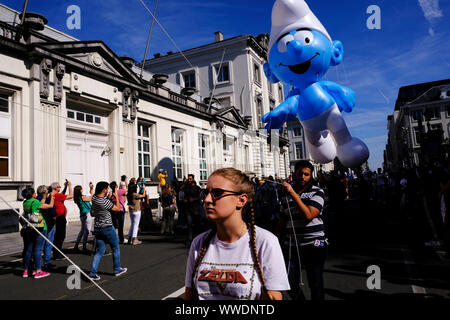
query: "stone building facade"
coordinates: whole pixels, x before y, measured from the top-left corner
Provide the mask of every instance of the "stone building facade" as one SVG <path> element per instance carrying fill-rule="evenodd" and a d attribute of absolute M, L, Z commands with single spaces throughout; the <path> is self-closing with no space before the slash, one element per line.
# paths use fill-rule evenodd
<path fill-rule="evenodd" d="M 251 128 L 256 115 L 244 113 L 233 105 L 206 104 L 200 93 L 192 95 L 163 75 L 146 72 L 140 77 L 140 71 L 129 57 L 118 57 L 103 41 L 80 41 L 46 25 L 46 18 L 36 14 L 27 16 L 24 27 L 20 26 L 19 13 L 0 4 L 0 194 L 13 208 L 21 209 L 21 191 L 27 186 L 48 185 L 55 181 L 71 180 L 73 186 L 81 184 L 87 192 L 89 182 L 120 180 L 121 175 L 146 177 L 149 193 L 155 204 L 158 196 L 156 177 L 159 169 L 167 169 L 170 182 L 183 179 L 191 172 L 202 185 L 213 170 L 221 167 L 232 166 L 250 173 L 262 174 L 260 156 L 271 158 L 278 167 L 265 172 L 285 178 L 288 160 L 285 150 L 287 144 L 275 144 L 278 159 L 270 155 L 267 137 Z M 18 227 L 11 224 L 18 219 L 4 202 L 0 200 L 0 209 L 3 213 L 0 223 L 0 232 Z M 78 220 L 78 209 L 69 201 L 69 220 Z M 269 138 L 277 142 L 276 135 Z"/>

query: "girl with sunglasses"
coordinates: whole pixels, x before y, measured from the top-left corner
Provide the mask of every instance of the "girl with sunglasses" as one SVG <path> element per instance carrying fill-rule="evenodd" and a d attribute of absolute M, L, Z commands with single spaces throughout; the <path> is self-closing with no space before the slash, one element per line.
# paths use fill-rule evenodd
<path fill-rule="evenodd" d="M 196 237 L 192 243 L 187 263 L 185 283 L 186 288 L 185 295 L 186 300 L 206 299 L 217 300 L 237 299 L 242 300 L 267 299 L 282 300 L 282 291 L 290 289 L 281 249 L 277 238 L 271 233 L 261 228 L 255 226 L 252 202 L 253 198 L 253 186 L 248 177 L 241 171 L 231 168 L 217 170 L 209 177 L 206 190 L 202 192 L 206 216 L 209 221 L 215 222 L 214 228 Z M 250 223 L 244 222 L 243 215 L 250 215 Z"/>

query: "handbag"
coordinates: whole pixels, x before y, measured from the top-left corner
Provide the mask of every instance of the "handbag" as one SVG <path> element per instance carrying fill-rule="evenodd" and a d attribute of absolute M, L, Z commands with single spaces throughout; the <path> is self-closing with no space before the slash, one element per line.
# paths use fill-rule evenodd
<path fill-rule="evenodd" d="M 39 219 L 39 215 L 35 214 L 36 213 L 31 212 L 29 216 L 29 221 L 34 224 L 38 224 L 40 222 Z"/>
<path fill-rule="evenodd" d="M 35 226 L 36 226 L 39 224 L 40 220 L 40 214 L 38 213 L 34 213 L 32 210 L 33 203 L 38 200 L 31 201 L 29 210 L 27 213 L 28 217 L 27 217 L 29 222 Z"/>

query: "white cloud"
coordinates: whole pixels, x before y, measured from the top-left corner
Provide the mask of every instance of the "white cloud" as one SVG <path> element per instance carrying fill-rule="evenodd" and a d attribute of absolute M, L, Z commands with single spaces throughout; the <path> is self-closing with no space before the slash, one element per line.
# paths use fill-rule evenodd
<path fill-rule="evenodd" d="M 443 17 L 443 13 L 439 6 L 439 0 L 418 0 L 419 4 L 421 7 L 424 13 L 425 18 L 426 18 L 431 25 L 428 31 L 431 37 L 435 36 L 435 32 L 432 26 L 434 22 L 438 19 Z"/>
<path fill-rule="evenodd" d="M 419 3 L 424 13 L 425 18 L 431 23 L 435 20 L 439 18 L 443 17 L 443 13 L 439 6 L 439 0 L 418 0 Z"/>
<path fill-rule="evenodd" d="M 366 112 L 363 112 L 352 114 L 353 113 L 347 114 L 344 113 L 344 118 L 346 122 L 349 129 L 355 128 L 363 126 L 369 129 L 375 127 L 381 127 L 386 128 L 387 115 L 390 114 L 388 110 L 383 111 L 377 110 L 366 110 Z"/>

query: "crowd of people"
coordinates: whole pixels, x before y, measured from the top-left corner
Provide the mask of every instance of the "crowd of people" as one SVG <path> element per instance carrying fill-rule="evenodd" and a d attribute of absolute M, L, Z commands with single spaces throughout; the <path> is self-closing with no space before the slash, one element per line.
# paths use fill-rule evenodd
<path fill-rule="evenodd" d="M 312 300 L 321 300 L 325 298 L 323 279 L 323 271 L 328 249 L 326 212 L 341 213 L 346 199 L 359 199 L 363 210 L 374 202 L 381 206 L 391 206 L 408 225 L 412 242 L 427 245 L 449 245 L 449 229 L 450 187 L 449 168 L 439 163 L 397 172 L 360 170 L 317 172 L 309 161 L 298 161 L 294 172 L 284 181 L 270 177 L 261 179 L 250 177 L 232 168 L 216 170 L 209 178 L 205 190 L 200 187 L 191 173 L 181 182 L 167 183 L 167 172 L 161 169 L 158 177 L 160 185 L 161 222 L 158 231 L 161 235 L 187 234 L 185 243 L 190 249 L 185 281 L 187 298 L 207 299 L 212 297 L 257 298 L 279 299 L 281 291 L 288 290 L 293 299 L 306 299 L 301 287 L 301 269 L 305 268 Z M 59 258 L 65 236 L 67 209 L 63 202 L 73 198 L 79 209 L 81 226 L 74 248 L 78 251 L 81 242 L 83 252 L 88 253 L 87 243 L 90 232 L 95 236 L 95 251 L 90 272 L 91 279 L 99 281 L 98 266 L 108 243 L 112 250 L 114 274 L 118 276 L 128 271 L 120 265 L 120 244 L 139 245 L 138 234 L 141 215 L 150 208 L 148 193 L 145 189 L 146 180 L 141 177 L 128 180 L 122 175 L 120 183 L 98 182 L 95 187 L 90 182 L 88 195 L 84 194 L 82 185 L 72 189 L 71 182 L 66 180 L 63 191 L 57 181 L 48 187 L 29 188 L 24 191 L 24 218 L 60 250 L 53 249 L 53 259 Z M 54 266 L 51 258 L 52 246 L 22 220 L 24 278 L 33 275 L 36 279 L 48 276 Z M 237 268 L 233 277 L 244 277 L 225 290 L 221 285 L 220 269 L 228 270 L 227 264 L 237 255 L 242 261 L 242 269 Z M 259 282 L 252 288 L 245 285 L 247 281 L 243 275 L 249 265 L 254 266 Z M 123 229 L 126 211 L 130 216 L 131 224 L 126 240 Z M 286 266 L 280 270 L 280 262 Z M 277 262 L 271 262 L 275 256 Z"/>
<path fill-rule="evenodd" d="M 24 266 L 23 277 L 25 278 L 31 275 L 36 279 L 47 277 L 56 266 L 51 262 L 62 257 L 62 249 L 66 234 L 67 219 L 67 208 L 64 201 L 72 199 L 79 209 L 81 227 L 73 250 L 78 251 L 81 242 L 83 253 L 92 253 L 87 249 L 88 238 L 91 233 L 95 236 L 95 250 L 90 273 L 90 277 L 94 280 L 100 279 L 97 273 L 99 262 L 105 251 L 106 243 L 112 247 L 114 274 L 118 276 L 126 272 L 127 268 L 122 268 L 120 264 L 120 244 L 138 245 L 142 243 L 137 238 L 140 220 L 141 211 L 149 209 L 149 200 L 145 188 L 145 181 L 141 176 L 137 179 L 132 178 L 128 184 L 126 176 L 122 176 L 120 184 L 115 181 L 110 183 L 102 181 L 97 183 L 94 189 L 93 183 L 89 183 L 89 195 L 84 195 L 82 185 L 77 185 L 72 191 L 72 183 L 66 179 L 63 191 L 60 183 L 54 182 L 49 186 L 41 185 L 36 190 L 30 187 L 23 191 L 24 202 L 23 207 L 24 211 L 20 222 L 22 226 L 21 233 L 24 245 L 22 256 Z M 130 214 L 131 224 L 128 234 L 128 240 L 124 236 L 124 226 L 126 203 Z M 42 259 L 44 262 L 42 269 Z"/>

